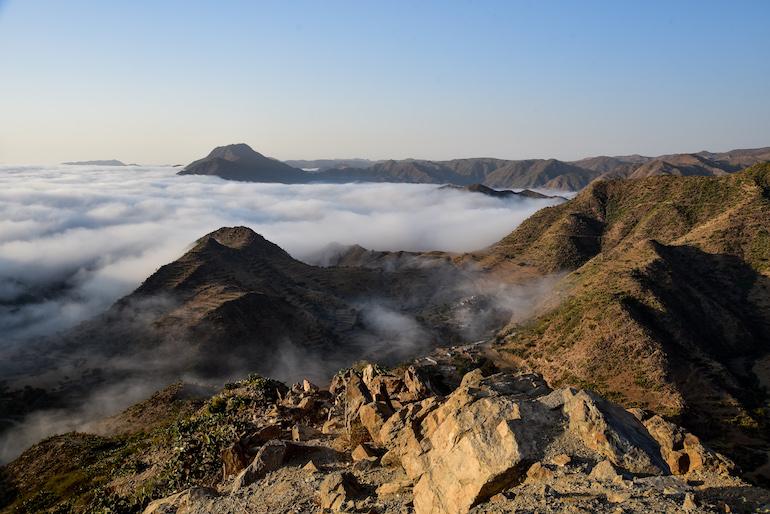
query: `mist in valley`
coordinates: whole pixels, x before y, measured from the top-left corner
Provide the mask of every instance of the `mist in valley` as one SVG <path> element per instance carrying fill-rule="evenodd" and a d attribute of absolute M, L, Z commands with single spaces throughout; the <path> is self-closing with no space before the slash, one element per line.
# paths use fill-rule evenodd
<path fill-rule="evenodd" d="M 396 184 L 335 184 L 289 185 L 228 182 L 217 178 L 175 175 L 175 167 L 3 167 L 0 174 L 0 350 L 0 384 L 20 380 L 28 386 L 55 389 L 61 381 L 77 381 L 79 374 L 94 372 L 93 380 L 78 384 L 78 401 L 65 407 L 42 408 L 20 420 L 8 420 L 13 427 L 0 438 L 0 460 L 7 461 L 29 445 L 50 434 L 87 428 L 91 421 L 115 413 L 177 379 L 213 387 L 256 370 L 229 362 L 226 373 L 202 375 L 192 370 L 196 361 L 196 340 L 186 333 L 164 338 L 144 350 L 121 355 L 101 346 L 103 342 L 83 331 L 73 352 L 71 341 L 79 323 L 96 318 L 163 265 L 178 258 L 200 237 L 222 226 L 246 225 L 306 263 L 327 266 L 330 253 L 354 244 L 373 250 L 442 251 L 461 252 L 479 249 L 497 241 L 535 211 L 562 200 L 503 199 L 428 185 Z M 416 319 L 407 302 L 399 303 L 385 297 L 369 296 L 355 300 L 360 317 L 353 341 L 353 353 L 315 352 L 287 336 L 259 372 L 288 382 L 305 376 L 321 382 L 340 368 L 350 365 L 352 356 L 394 364 L 447 342 L 427 323 Z M 411 266 L 433 267 L 432 303 L 452 306 L 438 321 L 470 342 L 513 317 L 525 318 L 553 286 L 554 276 L 526 285 L 504 285 L 481 279 L 472 269 L 461 272 L 445 264 L 426 263 L 418 259 Z M 153 298 L 120 321 L 120 333 L 139 335 L 157 310 L 169 308 L 170 298 Z"/>

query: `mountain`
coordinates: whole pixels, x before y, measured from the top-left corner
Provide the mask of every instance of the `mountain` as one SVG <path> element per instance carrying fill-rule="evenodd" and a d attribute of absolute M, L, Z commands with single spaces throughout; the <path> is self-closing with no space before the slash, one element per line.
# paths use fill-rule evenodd
<path fill-rule="evenodd" d="M 570 202 L 541 210 L 489 250 L 465 257 L 493 273 L 569 273 L 557 286 L 558 293 L 542 310 L 540 316 L 524 324 L 512 325 L 500 334 L 499 356 L 506 362 L 540 371 L 551 384 L 569 384 L 594 389 L 629 406 L 645 407 L 674 419 L 738 460 L 758 480 L 770 480 L 767 465 L 770 450 L 768 397 L 770 346 L 770 164 L 761 164 L 735 174 L 711 177 L 655 176 L 641 179 L 594 182 Z"/>
<path fill-rule="evenodd" d="M 440 189 L 462 191 L 482 194 L 493 197 L 500 198 L 509 198 L 516 197 L 542 199 L 551 198 L 556 198 L 558 197 L 546 195 L 527 189 L 518 192 L 510 190 L 498 190 L 490 188 L 481 184 L 473 184 L 466 186 L 458 186 L 450 184 L 441 187 Z"/>
<path fill-rule="evenodd" d="M 287 380 L 301 374 L 325 381 L 337 369 L 360 359 L 376 359 L 383 363 L 394 363 L 436 346 L 489 336 L 513 313 L 497 296 L 506 294 L 504 287 L 488 285 L 471 270 L 458 269 L 448 258 L 428 260 L 407 257 L 387 269 L 380 267 L 315 267 L 293 259 L 287 252 L 245 227 L 224 227 L 199 239 L 183 256 L 157 270 L 129 295 L 119 300 L 107 311 L 61 335 L 32 342 L 17 350 L 3 349 L 3 362 L 14 362 L 0 386 L 0 403 L 5 414 L 2 426 L 24 441 L 34 439 L 36 432 L 17 425 L 33 412 L 40 416 L 62 409 L 78 412 L 92 395 L 110 396 L 109 391 L 121 390 L 117 405 L 187 376 L 208 383 L 218 383 L 245 372 L 269 373 Z M 0 445 L 0 457 L 7 457 L 15 445 Z M 113 402 L 98 402 L 98 411 L 106 414 Z M 86 421 L 95 414 L 82 413 Z"/>
<path fill-rule="evenodd" d="M 193 162 L 185 167 L 178 175 L 213 175 L 230 180 L 262 182 L 295 183 L 305 182 L 307 178 L 305 172 L 281 162 L 264 156 L 253 150 L 247 145 L 242 143 L 218 147 L 211 151 L 207 157 Z"/>
<path fill-rule="evenodd" d="M 675 154 L 656 157 L 646 157 L 638 155 L 593 157 L 567 163 L 554 159 L 509 160 L 489 158 L 475 158 L 438 161 L 412 159 L 379 161 L 375 162 L 355 159 L 345 160 L 288 161 L 284 163 L 262 156 L 243 143 L 216 148 L 206 157 L 187 166 L 178 174 L 193 174 L 216 175 L 226 179 L 262 182 L 299 183 L 320 182 L 340 183 L 357 182 L 388 182 L 450 184 L 462 186 L 480 184 L 492 188 L 536 188 L 571 191 L 581 190 L 594 180 L 603 179 L 641 178 L 655 175 L 712 176 L 733 173 L 754 164 L 770 160 L 770 148 L 734 150 L 722 153 L 702 152 L 694 154 Z M 315 170 L 306 172 L 299 168 Z"/>
<path fill-rule="evenodd" d="M 80 161 L 64 162 L 61 164 L 68 165 L 88 165 L 111 166 L 126 166 L 128 165 L 118 160 L 111 159 L 113 160 L 100 160 Z"/>
<path fill-rule="evenodd" d="M 288 165 L 299 169 L 321 171 L 329 169 L 338 169 L 353 168 L 364 169 L 372 166 L 375 162 L 368 159 L 353 158 L 351 159 L 326 159 L 304 160 L 287 160 L 283 162 Z"/>

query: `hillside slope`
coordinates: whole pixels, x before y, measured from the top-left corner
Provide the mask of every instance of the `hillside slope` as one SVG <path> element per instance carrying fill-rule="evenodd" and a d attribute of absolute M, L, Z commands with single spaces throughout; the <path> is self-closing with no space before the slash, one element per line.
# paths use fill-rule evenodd
<path fill-rule="evenodd" d="M 632 181 L 595 182 L 571 202 L 540 211 L 501 242 L 472 258 L 491 272 L 510 273 L 530 267 L 542 272 L 573 270 L 560 284 L 560 298 L 552 300 L 550 310 L 526 325 L 510 327 L 501 334 L 500 354 L 512 364 L 529 366 L 543 373 L 550 382 L 588 386 L 630 405 L 637 405 L 670 415 L 735 456 L 748 468 L 767 466 L 768 426 L 767 364 L 770 354 L 770 163 L 725 177 L 654 177 Z"/>

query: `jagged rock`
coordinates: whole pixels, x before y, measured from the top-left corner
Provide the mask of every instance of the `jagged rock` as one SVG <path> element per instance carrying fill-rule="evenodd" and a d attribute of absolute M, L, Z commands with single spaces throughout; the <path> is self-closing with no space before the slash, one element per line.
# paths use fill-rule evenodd
<path fill-rule="evenodd" d="M 670 473 L 668 466 L 661 456 L 659 444 L 650 435 L 647 430 L 637 418 L 626 410 L 591 393 L 568 388 L 561 391 L 563 402 L 563 411 L 568 418 L 570 430 L 579 435 L 587 447 L 596 451 L 608 459 L 614 464 L 632 473 L 655 475 Z"/>
<path fill-rule="evenodd" d="M 318 387 L 306 379 L 304 379 L 302 384 L 303 390 L 306 393 L 310 393 L 318 391 Z"/>
<path fill-rule="evenodd" d="M 297 423 L 292 428 L 292 440 L 296 442 L 307 441 L 312 439 L 318 436 L 318 430 L 312 427 L 303 424 Z"/>
<path fill-rule="evenodd" d="M 539 462 L 535 462 L 527 471 L 527 480 L 531 482 L 547 481 L 553 478 L 555 474 L 551 470 L 544 466 Z"/>
<path fill-rule="evenodd" d="M 420 426 L 427 416 L 437 408 L 441 403 L 437 397 L 432 397 L 417 403 L 412 403 L 401 409 L 387 420 L 381 428 L 379 440 L 388 448 L 388 452 L 383 456 L 382 464 L 388 466 L 400 464 L 411 478 L 419 475 L 423 467 L 422 458 L 422 448 L 419 442 L 423 435 Z"/>
<path fill-rule="evenodd" d="M 283 435 L 283 431 L 281 427 L 275 424 L 259 427 L 248 435 L 248 445 L 262 444 L 268 441 L 279 438 Z"/>
<path fill-rule="evenodd" d="M 329 509 L 335 512 L 339 512 L 348 501 L 360 494 L 361 488 L 353 474 L 346 472 L 336 472 L 327 476 L 321 484 L 319 491 L 319 500 L 322 509 Z"/>
<path fill-rule="evenodd" d="M 421 455 L 401 455 L 405 470 L 416 483 L 414 490 L 414 505 L 416 514 L 439 513 L 465 513 L 474 505 L 485 500 L 509 486 L 521 481 L 530 463 L 539 459 L 543 447 L 536 442 L 537 437 L 550 432 L 559 416 L 526 396 L 527 380 L 520 376 L 499 374 L 486 377 L 476 375 L 464 377 L 462 385 L 447 398 L 446 402 L 426 416 L 420 427 L 424 438 L 419 447 L 425 449 Z"/>
<path fill-rule="evenodd" d="M 554 456 L 551 460 L 552 463 L 558 466 L 563 467 L 567 465 L 571 462 L 571 457 L 565 454 L 561 454 Z"/>
<path fill-rule="evenodd" d="M 725 457 L 704 447 L 696 436 L 687 432 L 683 429 L 665 420 L 660 415 L 655 415 L 643 422 L 650 434 L 659 444 L 662 457 L 664 458 L 673 474 L 684 474 L 704 469 L 708 471 L 727 475 L 734 471 L 735 465 Z"/>
<path fill-rule="evenodd" d="M 439 394 L 431 382 L 426 372 L 422 368 L 411 366 L 405 371 L 404 378 L 404 383 L 408 393 L 410 394 L 413 400 L 417 400 Z"/>
<path fill-rule="evenodd" d="M 222 451 L 220 455 L 223 465 L 223 479 L 226 479 L 244 469 L 249 464 L 249 460 L 245 450 L 240 442 L 236 442 Z"/>
<path fill-rule="evenodd" d="M 372 440 L 376 443 L 380 443 L 380 431 L 386 420 L 392 416 L 394 412 L 390 406 L 383 402 L 373 402 L 363 405 L 359 409 L 359 416 L 361 423 L 367 430 L 371 436 Z"/>
<path fill-rule="evenodd" d="M 316 400 L 311 397 L 303 397 L 296 406 L 303 412 L 308 412 L 312 410 L 316 407 Z"/>
<path fill-rule="evenodd" d="M 321 432 L 325 435 L 333 435 L 339 433 L 343 427 L 343 423 L 339 420 L 335 418 L 328 420 L 323 424 Z"/>
<path fill-rule="evenodd" d="M 360 407 L 371 402 L 372 399 L 367 387 L 359 375 L 353 372 L 346 384 L 345 389 L 345 426 L 349 434 L 354 422 L 357 418 Z"/>
<path fill-rule="evenodd" d="M 310 460 L 301 468 L 305 471 L 309 473 L 315 473 L 319 472 L 319 469 L 312 459 Z"/>
<path fill-rule="evenodd" d="M 686 512 L 695 511 L 698 507 L 693 494 L 691 493 L 686 493 L 683 503 L 683 508 Z"/>
<path fill-rule="evenodd" d="M 614 465 L 608 460 L 603 460 L 596 464 L 590 473 L 590 477 L 596 480 L 603 481 L 609 481 L 614 480 L 620 477 Z"/>
<path fill-rule="evenodd" d="M 202 500 L 214 498 L 218 496 L 216 490 L 206 487 L 193 487 L 161 499 L 153 501 L 144 509 L 143 514 L 186 514 L 193 503 L 197 503 Z"/>
<path fill-rule="evenodd" d="M 356 447 L 351 454 L 351 456 L 354 461 L 377 459 L 376 453 L 367 445 L 362 444 Z"/>
<path fill-rule="evenodd" d="M 279 469 L 283 463 L 287 452 L 287 444 L 283 441 L 274 440 L 267 443 L 261 448 L 249 466 L 244 469 L 235 479 L 231 487 L 231 491 L 236 491 L 241 488 L 245 487 L 262 478 L 268 473 Z"/>
<path fill-rule="evenodd" d="M 401 494 L 409 490 L 412 486 L 411 481 L 403 479 L 401 480 L 396 480 L 382 484 L 376 490 L 376 494 L 381 497 L 385 496 Z"/>

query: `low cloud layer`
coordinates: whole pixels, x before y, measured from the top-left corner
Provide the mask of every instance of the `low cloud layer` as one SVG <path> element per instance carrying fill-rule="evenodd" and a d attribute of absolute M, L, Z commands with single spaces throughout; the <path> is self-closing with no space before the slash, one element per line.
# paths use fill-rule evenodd
<path fill-rule="evenodd" d="M 467 251 L 484 247 L 498 240 L 532 213 L 553 201 L 521 199 L 496 199 L 484 195 L 439 189 L 433 185 L 384 184 L 292 185 L 229 182 L 213 177 L 175 176 L 176 168 L 162 167 L 103 168 L 68 166 L 42 167 L 0 167 L 0 328 L 6 344 L 29 335 L 41 335 L 66 328 L 105 309 L 115 300 L 131 291 L 158 267 L 179 257 L 195 239 L 222 226 L 247 225 L 299 258 L 310 262 L 328 243 L 355 244 L 378 250 L 430 250 Z"/>

